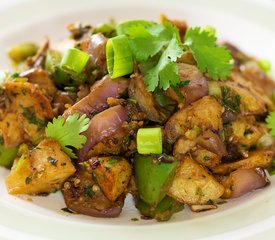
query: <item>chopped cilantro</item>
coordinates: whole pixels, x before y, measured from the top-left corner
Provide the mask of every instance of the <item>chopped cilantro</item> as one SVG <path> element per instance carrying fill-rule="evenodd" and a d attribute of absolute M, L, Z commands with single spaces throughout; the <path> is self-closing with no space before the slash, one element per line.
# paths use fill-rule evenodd
<path fill-rule="evenodd" d="M 87 186 L 89 187 L 85 187 L 83 193 L 84 197 L 89 197 L 95 195 L 94 190 L 93 192 L 92 186 Z"/>
<path fill-rule="evenodd" d="M 196 193 L 197 195 L 204 196 L 203 190 L 199 187 L 198 186 Z"/>
<path fill-rule="evenodd" d="M 185 38 L 184 46 L 191 51 L 197 63 L 198 67 L 201 72 L 207 72 L 211 78 L 215 80 L 222 79 L 226 79 L 230 73 L 231 69 L 232 69 L 232 65 L 230 61 L 232 57 L 229 51 L 223 46 L 217 46 L 216 41 L 217 39 L 215 35 L 213 30 L 209 31 L 209 27 L 203 30 L 199 26 L 194 28 L 189 28 L 186 33 Z"/>
<path fill-rule="evenodd" d="M 229 88 L 224 86 L 222 88 L 221 86 L 222 103 L 223 107 L 229 111 L 230 111 L 233 113 L 239 113 L 240 109 L 240 106 L 241 96 L 237 94 Z"/>
<path fill-rule="evenodd" d="M 25 107 L 21 106 L 23 110 L 23 115 L 27 120 L 30 124 L 34 124 L 37 125 L 38 130 L 42 129 L 46 125 L 46 121 L 38 118 L 35 113 L 35 111 L 33 107 Z"/>
<path fill-rule="evenodd" d="M 87 140 L 86 136 L 79 134 L 87 130 L 89 126 L 89 118 L 86 117 L 86 115 L 79 116 L 79 112 L 69 116 L 66 120 L 61 116 L 57 117 L 59 118 L 54 118 L 52 123 L 50 122 L 47 126 L 45 130 L 46 134 L 47 137 L 56 140 L 61 146 L 62 150 L 72 158 L 76 158 L 76 155 L 75 155 L 70 147 L 73 147 L 77 149 L 81 148 L 83 145 Z"/>

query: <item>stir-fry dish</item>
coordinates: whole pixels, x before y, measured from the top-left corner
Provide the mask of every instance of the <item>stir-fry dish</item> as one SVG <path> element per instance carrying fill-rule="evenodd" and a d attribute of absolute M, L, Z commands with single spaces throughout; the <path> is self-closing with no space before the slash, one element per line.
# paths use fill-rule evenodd
<path fill-rule="evenodd" d="M 127 193 L 133 196 L 133 204 L 144 218 L 165 221 L 170 219 L 173 214 L 189 207 L 195 212 L 214 209 L 226 199 L 235 198 L 271 184 L 268 178 L 273 172 L 273 165 L 275 126 L 274 83 L 268 74 L 270 67 L 268 60 L 258 60 L 247 55 L 231 44 L 217 42 L 216 31 L 213 27 L 188 27 L 184 21 L 172 20 L 162 15 L 160 23 L 144 20 L 132 20 L 118 23 L 114 21 L 94 26 L 76 23 L 68 26 L 70 37 L 54 46 L 48 39 L 39 47 L 33 43 L 21 43 L 7 51 L 15 71 L 1 71 L 0 152 L 0 165 L 10 169 L 6 182 L 7 192 L 11 194 L 45 195 L 61 190 L 68 209 L 72 212 L 98 217 L 114 218 L 120 216 Z"/>

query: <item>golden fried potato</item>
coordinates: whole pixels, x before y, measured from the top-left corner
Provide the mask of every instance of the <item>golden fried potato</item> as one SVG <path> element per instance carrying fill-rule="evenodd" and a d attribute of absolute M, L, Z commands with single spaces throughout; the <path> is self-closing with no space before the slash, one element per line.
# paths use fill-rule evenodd
<path fill-rule="evenodd" d="M 236 82 L 228 81 L 223 83 L 222 84 L 222 85 L 227 87 L 237 93 L 241 97 L 240 102 L 240 110 L 242 114 L 262 114 L 266 112 L 267 110 L 265 106 L 265 102 L 261 99 L 261 97 L 257 92 L 247 88 L 247 87 Z"/>
<path fill-rule="evenodd" d="M 2 121 L 0 121 L 0 134 L 3 138 L 5 147 L 15 147 L 19 145 L 24 142 L 24 132 L 22 124 L 22 122 L 20 122 L 18 118 L 18 114 L 14 113 L 7 113 Z"/>
<path fill-rule="evenodd" d="M 222 117 L 221 119 L 222 111 L 222 107 L 218 101 L 214 98 L 210 96 L 206 96 L 201 99 L 192 104 L 192 105 L 182 109 L 175 113 L 168 121 L 165 126 L 165 134 L 169 142 L 175 142 L 179 137 L 184 135 L 187 130 L 192 128 L 197 127 L 203 131 L 208 129 L 215 130 L 222 130 Z"/>
<path fill-rule="evenodd" d="M 248 148 L 256 144 L 257 142 L 261 137 L 264 133 L 264 129 L 261 125 L 257 123 L 254 116 L 240 116 L 235 120 L 237 121 L 232 122 L 230 126 L 227 129 L 226 135 L 228 139 L 236 144 L 238 144 L 245 145 L 247 149 Z"/>
<path fill-rule="evenodd" d="M 255 151 L 251 151 L 249 154 L 248 158 L 243 159 L 235 162 L 229 163 L 225 163 L 213 168 L 212 169 L 213 173 L 222 175 L 226 175 L 237 169 L 248 169 L 261 168 L 265 168 L 269 166 L 272 162 L 273 155 L 273 151 L 267 150 L 259 150 Z"/>
<path fill-rule="evenodd" d="M 211 175 L 201 166 L 193 160 L 190 156 L 186 155 L 183 159 L 176 171 L 176 173 L 170 187 L 167 192 L 170 196 L 181 202 L 193 205 L 202 204 L 206 204 L 210 201 L 214 201 L 224 194 L 224 187 Z"/>
<path fill-rule="evenodd" d="M 60 145 L 54 140 L 48 139 L 44 139 L 38 146 L 31 151 L 23 154 L 19 159 L 15 160 L 14 164 L 9 175 L 6 179 L 6 184 L 9 194 L 29 194 L 50 193 L 55 191 L 61 189 L 62 186 L 65 180 L 75 172 L 75 169 L 72 163 L 70 158 L 62 151 Z"/>
<path fill-rule="evenodd" d="M 94 157 L 89 160 L 90 164 L 92 168 L 93 175 L 103 192 L 109 200 L 114 202 L 121 194 L 125 192 L 132 175 L 132 170 L 131 166 L 128 161 L 124 158 L 118 157 L 97 157 L 99 158 Z"/>
<path fill-rule="evenodd" d="M 23 129 L 31 141 L 35 144 L 39 142 L 39 138 L 43 133 L 43 129 L 48 121 L 53 118 L 53 111 L 50 103 L 48 99 L 36 85 L 26 82 L 6 82 L 4 85 L 6 98 L 10 102 L 8 109 L 9 112 L 13 112 L 18 114 L 19 121 L 23 122 L 22 123 Z"/>
<path fill-rule="evenodd" d="M 196 150 L 191 153 L 194 160 L 201 164 L 202 165 L 208 167 L 214 167 L 218 165 L 220 163 L 221 157 L 214 153 L 210 151 L 198 146 Z"/>

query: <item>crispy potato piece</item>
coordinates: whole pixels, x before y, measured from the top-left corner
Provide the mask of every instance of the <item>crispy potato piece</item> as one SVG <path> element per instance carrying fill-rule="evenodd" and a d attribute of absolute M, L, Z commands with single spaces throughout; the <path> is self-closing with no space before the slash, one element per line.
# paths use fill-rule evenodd
<path fill-rule="evenodd" d="M 258 68 L 258 63 L 254 61 L 249 61 L 244 64 L 242 64 L 241 73 L 237 71 L 233 71 L 231 74 L 230 79 L 231 80 L 241 85 L 246 87 L 253 95 L 257 96 L 261 101 L 263 103 L 267 106 L 268 110 L 271 111 L 275 109 L 274 103 L 271 101 L 273 91 L 275 86 L 275 83 L 265 74 L 260 70 L 259 69 L 255 69 L 255 67 Z"/>
<path fill-rule="evenodd" d="M 50 193 L 55 191 L 61 189 L 62 186 L 65 180 L 75 172 L 75 169 L 72 163 L 70 158 L 61 150 L 60 145 L 56 141 L 49 139 L 44 139 L 38 146 L 31 151 L 28 151 L 21 156 L 20 159 L 17 159 L 14 164 L 9 175 L 6 179 L 6 184 L 9 194 L 29 194 Z"/>
<path fill-rule="evenodd" d="M 21 73 L 20 76 L 20 77 L 24 77 L 28 78 L 28 82 L 32 83 L 33 84 L 38 84 L 42 91 L 45 91 L 45 94 L 50 94 L 48 95 L 53 96 L 56 94 L 57 90 L 55 86 L 53 81 L 50 78 L 47 72 L 47 71 L 44 70 L 39 68 L 33 68 L 31 69 Z"/>
<path fill-rule="evenodd" d="M 225 163 L 213 168 L 212 169 L 213 173 L 217 174 L 224 175 L 228 174 L 237 169 L 248 169 L 261 168 L 265 168 L 269 166 L 272 163 L 273 151 L 267 150 L 256 150 L 258 151 L 254 151 L 250 152 L 248 158 L 240 160 L 235 162 L 229 163 Z"/>
<path fill-rule="evenodd" d="M 124 158 L 116 157 L 100 157 L 98 158 L 92 158 L 88 161 L 92 167 L 93 176 L 94 176 L 98 184 L 108 199 L 113 202 L 123 193 L 124 193 L 127 187 L 130 180 L 132 174 L 132 170 L 131 166 L 128 161 Z"/>
<path fill-rule="evenodd" d="M 22 123 L 24 131 L 28 135 L 30 140 L 34 143 L 38 143 L 39 135 L 43 134 L 43 129 L 46 125 L 47 121 L 53 119 L 53 111 L 50 103 L 46 96 L 42 92 L 38 87 L 30 83 L 26 82 L 6 82 L 4 85 L 6 98 L 9 100 L 10 104 L 8 111 L 17 113 L 19 118 Z"/>
<path fill-rule="evenodd" d="M 88 155 L 88 157 L 102 156 L 102 155 L 106 156 L 115 155 L 119 155 L 124 152 L 127 147 L 126 140 L 128 132 L 122 131 L 104 139 L 93 147 L 89 152 Z"/>
<path fill-rule="evenodd" d="M 253 145 L 255 145 L 264 133 L 264 129 L 263 128 L 260 124 L 256 123 L 255 118 L 254 116 L 239 116 L 236 121 L 232 122 L 230 126 L 227 129 L 227 133 L 226 135 L 233 143 L 238 144 L 244 145 L 249 148 Z"/>
<path fill-rule="evenodd" d="M 16 110 L 24 115 L 24 109 L 29 108 L 33 108 L 35 114 L 37 118 L 42 120 L 45 119 L 52 119 L 53 117 L 53 113 L 50 102 L 49 101 L 46 97 L 36 85 L 26 82 L 6 82 L 4 85 L 5 91 L 5 95 L 10 101 L 10 109 Z"/>
<path fill-rule="evenodd" d="M 165 134 L 169 142 L 175 142 L 179 137 L 184 135 L 187 130 L 195 127 L 195 126 L 199 127 L 203 131 L 208 129 L 213 130 L 218 130 L 222 129 L 222 117 L 221 119 L 222 111 L 222 107 L 218 101 L 214 98 L 210 96 L 206 96 L 201 99 L 192 104 L 192 105 L 182 109 L 175 113 L 168 121 L 165 126 Z"/>
<path fill-rule="evenodd" d="M 176 142 L 174 145 L 173 152 L 173 156 L 174 156 L 179 159 L 185 154 L 192 150 L 193 148 L 197 148 L 196 147 L 197 142 L 196 139 L 188 139 L 184 137 L 180 137 Z"/>
<path fill-rule="evenodd" d="M 194 160 L 195 160 L 202 165 L 208 167 L 214 167 L 218 165 L 220 163 L 221 157 L 220 157 L 216 154 L 203 148 L 198 146 L 196 150 L 195 151 L 191 153 Z"/>
<path fill-rule="evenodd" d="M 176 172 L 175 176 L 167 193 L 172 197 L 181 202 L 186 203 L 192 205 L 203 204 L 207 204 L 208 202 L 217 200 L 224 192 L 224 188 L 221 184 L 217 182 L 215 178 L 211 175 L 201 166 L 193 160 L 190 156 L 186 155 L 182 160 Z"/>
<path fill-rule="evenodd" d="M 223 82 L 222 85 L 227 87 L 234 91 L 235 92 L 241 97 L 240 104 L 240 110 L 242 114 L 262 114 L 266 113 L 267 110 L 265 106 L 265 102 L 262 100 L 260 95 L 255 91 L 254 92 L 252 88 L 249 89 L 239 83 L 231 81 L 226 81 L 228 82 Z"/>
<path fill-rule="evenodd" d="M 3 138 L 5 147 L 15 147 L 19 145 L 24 142 L 24 133 L 23 129 L 22 122 L 19 121 L 18 116 L 16 113 L 7 113 L 2 121 L 0 121 L 0 134 Z"/>

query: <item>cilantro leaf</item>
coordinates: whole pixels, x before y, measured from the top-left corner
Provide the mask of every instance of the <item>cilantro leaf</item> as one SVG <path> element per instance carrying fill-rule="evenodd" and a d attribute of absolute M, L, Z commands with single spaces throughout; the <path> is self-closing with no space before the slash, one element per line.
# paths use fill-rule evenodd
<path fill-rule="evenodd" d="M 268 128 L 271 130 L 270 133 L 271 136 L 275 137 L 275 111 L 271 112 L 270 112 L 266 119 L 267 127 Z"/>
<path fill-rule="evenodd" d="M 163 52 L 156 66 L 155 65 L 152 69 L 148 70 L 145 76 L 145 82 L 147 86 L 147 90 L 150 91 L 154 91 L 157 86 L 165 90 L 169 88 L 171 84 L 172 85 L 177 85 L 180 81 L 178 73 L 178 67 L 176 61 L 178 57 L 182 55 L 183 51 L 175 35 L 174 36 L 167 47 Z"/>
<path fill-rule="evenodd" d="M 140 24 L 136 24 L 128 27 L 126 34 L 129 38 L 129 43 L 133 54 L 135 59 L 140 62 L 148 60 L 148 58 L 155 56 L 159 52 L 161 51 L 164 46 L 168 44 L 173 37 L 173 35 L 178 33 L 178 30 L 169 23 L 164 26 L 155 23 L 149 22 L 152 24 L 144 24 L 142 21 Z"/>
<path fill-rule="evenodd" d="M 207 30 L 202 30 L 199 26 L 194 28 L 189 28 L 186 33 L 184 45 L 191 51 L 197 63 L 198 68 L 202 73 L 207 71 L 211 78 L 215 80 L 222 79 L 226 79 L 229 75 L 233 65 L 229 63 L 232 57 L 229 51 L 222 46 L 217 46 L 216 41 L 217 39 L 215 35 Z"/>
<path fill-rule="evenodd" d="M 70 115 L 65 121 L 64 117 L 60 116 L 58 118 L 54 118 L 52 124 L 50 121 L 48 124 L 45 130 L 46 136 L 55 140 L 61 145 L 62 150 L 72 158 L 76 158 L 76 155 L 75 155 L 70 147 L 73 147 L 77 149 L 81 148 L 83 145 L 87 140 L 86 136 L 79 134 L 87 130 L 89 126 L 89 118 L 87 118 L 85 114 L 80 117 L 78 112 L 73 114 L 74 115 Z"/>

